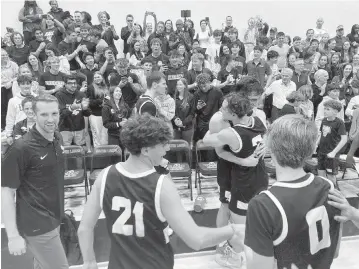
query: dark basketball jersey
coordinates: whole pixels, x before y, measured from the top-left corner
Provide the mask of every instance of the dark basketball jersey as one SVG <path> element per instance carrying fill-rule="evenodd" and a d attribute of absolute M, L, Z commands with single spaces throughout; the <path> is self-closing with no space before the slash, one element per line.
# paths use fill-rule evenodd
<path fill-rule="evenodd" d="M 219 157 L 217 163 L 217 180 L 219 185 L 222 186 L 222 185 L 226 186 L 228 185 L 227 182 L 230 181 L 230 176 L 232 165 L 232 163 Z M 228 145 L 223 146 L 224 150 L 231 152 L 229 151 L 231 151 Z M 233 127 L 233 123 L 230 121 L 228 121 L 231 127 Z"/>
<path fill-rule="evenodd" d="M 169 269 L 174 267 L 174 255 L 169 241 L 168 230 L 168 225 L 160 209 L 160 191 L 164 175 L 160 175 L 153 169 L 145 173 L 139 174 L 130 174 L 122 168 L 121 163 L 110 167 L 101 187 L 101 196 L 102 208 L 106 217 L 107 223 L 107 227 L 111 240 L 111 248 L 108 269 L 144 269 L 156 269 L 160 268 Z"/>
<path fill-rule="evenodd" d="M 329 269 L 334 257 L 339 238 L 340 224 L 334 218 L 335 215 L 340 215 L 340 211 L 327 204 L 329 190 L 334 188 L 333 184 L 329 180 L 309 174 L 304 180 L 297 182 L 276 182 L 269 190 L 264 192 L 274 204 L 276 209 L 269 213 L 273 218 L 277 220 L 275 225 L 281 227 L 279 235 L 273 242 L 274 248 L 274 256 L 277 260 L 278 265 L 278 269 L 285 268 L 291 268 L 292 264 L 301 269 L 307 269 L 309 265 L 314 269 Z"/>
<path fill-rule="evenodd" d="M 141 115 L 146 112 L 155 117 L 159 116 L 158 115 L 157 110 L 155 103 L 155 102 L 150 96 L 146 95 L 141 95 L 136 103 L 135 108 L 136 110 L 136 114 Z M 145 109 L 146 108 L 148 109 Z"/>
<path fill-rule="evenodd" d="M 237 137 L 240 142 L 240 149 L 231 149 L 232 153 L 236 156 L 240 158 L 246 158 L 252 155 L 259 143 L 261 143 L 263 136 L 266 131 L 266 128 L 262 121 L 257 117 L 252 117 L 252 123 L 250 126 L 246 126 L 238 124 L 233 126 L 232 129 L 235 133 Z M 258 163 L 256 167 L 247 167 L 239 165 L 232 165 L 231 175 L 232 181 L 232 187 L 237 188 L 249 187 L 254 190 L 258 188 L 259 189 L 268 186 L 268 176 L 265 170 L 265 166 L 263 158 L 261 158 Z"/>

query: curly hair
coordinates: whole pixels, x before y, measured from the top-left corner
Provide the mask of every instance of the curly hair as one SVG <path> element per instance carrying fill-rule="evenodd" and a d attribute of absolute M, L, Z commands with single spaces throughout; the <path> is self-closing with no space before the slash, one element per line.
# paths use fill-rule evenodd
<path fill-rule="evenodd" d="M 255 78 L 251 76 L 246 76 L 248 77 L 243 77 L 239 82 L 236 87 L 236 92 L 239 92 L 246 96 L 252 95 L 254 95 L 252 94 L 259 95 L 263 94 L 264 90 L 259 81 Z"/>
<path fill-rule="evenodd" d="M 334 100 L 328 100 L 324 102 L 323 105 L 325 107 L 329 107 L 340 112 L 342 108 L 342 106 L 341 102 Z"/>
<path fill-rule="evenodd" d="M 210 82 L 211 79 L 209 74 L 203 73 L 201 74 L 199 74 L 196 78 L 197 85 L 198 84 L 202 84 L 202 85 L 207 83 Z"/>
<path fill-rule="evenodd" d="M 234 92 L 225 97 L 228 103 L 228 109 L 232 112 L 238 116 L 238 118 L 242 118 L 243 116 L 252 114 L 252 107 L 249 99 L 242 94 L 237 92 Z"/>
<path fill-rule="evenodd" d="M 142 148 L 155 147 L 156 145 L 168 143 L 172 138 L 172 133 L 168 125 L 164 120 L 150 116 L 150 115 L 146 113 L 143 115 L 138 115 L 134 117 L 129 119 L 122 128 L 122 130 L 120 134 L 120 138 L 125 148 L 133 155 L 140 155 Z"/>

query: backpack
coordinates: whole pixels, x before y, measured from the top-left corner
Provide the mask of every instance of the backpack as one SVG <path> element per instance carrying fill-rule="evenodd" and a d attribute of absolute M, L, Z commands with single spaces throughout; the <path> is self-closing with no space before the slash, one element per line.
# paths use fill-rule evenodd
<path fill-rule="evenodd" d="M 77 265 L 83 263 L 82 255 L 77 234 L 78 225 L 71 210 L 65 210 L 65 212 L 61 222 L 60 231 L 60 236 L 65 252 L 69 265 Z"/>

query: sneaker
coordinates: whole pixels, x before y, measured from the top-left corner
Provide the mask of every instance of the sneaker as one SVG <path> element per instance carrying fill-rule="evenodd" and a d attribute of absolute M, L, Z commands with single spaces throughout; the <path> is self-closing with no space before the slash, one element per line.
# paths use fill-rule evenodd
<path fill-rule="evenodd" d="M 216 250 L 215 260 L 219 265 L 230 268 L 237 269 L 244 268 L 246 268 L 241 266 L 245 265 L 245 263 L 244 252 L 238 253 L 236 253 L 227 243 L 222 247 L 218 247 L 218 253 Z"/>

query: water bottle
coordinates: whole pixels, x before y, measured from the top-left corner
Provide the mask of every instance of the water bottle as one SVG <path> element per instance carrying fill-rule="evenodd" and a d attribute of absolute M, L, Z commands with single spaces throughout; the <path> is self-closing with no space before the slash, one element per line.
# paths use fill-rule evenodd
<path fill-rule="evenodd" d="M 194 206 L 194 211 L 198 213 L 202 212 L 206 203 L 206 200 L 204 196 L 200 195 L 195 199 Z"/>

